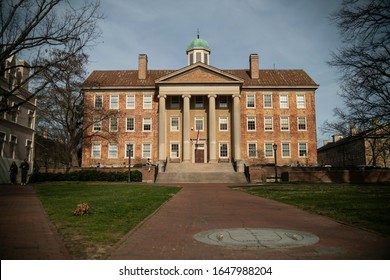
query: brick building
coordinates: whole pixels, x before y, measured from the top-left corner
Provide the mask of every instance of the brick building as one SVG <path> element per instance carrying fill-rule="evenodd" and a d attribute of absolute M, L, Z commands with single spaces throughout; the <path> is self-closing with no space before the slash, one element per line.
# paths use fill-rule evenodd
<path fill-rule="evenodd" d="M 231 70 L 219 69 L 210 65 L 210 50 L 208 42 L 198 37 L 191 42 L 186 51 L 188 65 L 178 70 L 148 70 L 148 56 L 144 54 L 139 55 L 138 70 L 93 71 L 83 85 L 85 96 L 84 126 L 86 130 L 82 156 L 82 167 L 95 166 L 99 163 L 106 166 L 118 166 L 127 162 L 130 152 L 132 163 L 145 162 L 149 157 L 154 162 L 178 162 L 201 163 L 235 162 L 241 171 L 244 163 L 275 163 L 273 145 L 277 145 L 276 153 L 278 165 L 317 164 L 315 105 L 315 91 L 319 86 L 302 70 L 259 70 L 259 59 L 257 54 L 250 54 L 248 69 Z"/>

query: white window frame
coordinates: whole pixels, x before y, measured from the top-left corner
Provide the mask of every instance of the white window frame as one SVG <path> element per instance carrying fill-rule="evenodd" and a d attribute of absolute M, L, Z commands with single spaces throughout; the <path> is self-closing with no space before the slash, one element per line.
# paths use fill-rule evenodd
<path fill-rule="evenodd" d="M 109 120 L 109 131 L 112 132 L 118 132 L 118 122 L 119 122 L 118 118 L 114 117 L 110 117 Z M 113 122 L 116 121 L 116 124 L 113 125 Z"/>
<path fill-rule="evenodd" d="M 304 94 L 297 94 L 296 96 L 297 108 L 300 109 L 305 109 L 306 107 L 306 95 Z"/>
<path fill-rule="evenodd" d="M 110 95 L 110 109 L 114 110 L 118 110 L 119 108 L 119 95 Z"/>
<path fill-rule="evenodd" d="M 94 118 L 92 127 L 92 131 L 94 132 L 98 132 L 102 131 L 102 120 Z"/>
<path fill-rule="evenodd" d="M 128 132 L 134 132 L 135 130 L 135 117 L 131 116 L 127 116 L 129 117 L 126 117 L 125 127 L 125 131 Z M 129 125 L 128 121 L 132 119 L 133 121 L 133 129 L 129 129 Z"/>
<path fill-rule="evenodd" d="M 225 95 L 219 95 L 218 98 L 218 104 L 219 108 L 228 108 L 228 97 Z"/>
<path fill-rule="evenodd" d="M 14 159 L 15 158 L 16 148 L 18 144 L 18 140 L 17 136 L 11 134 L 9 137 L 10 156 L 10 158 Z"/>
<path fill-rule="evenodd" d="M 170 119 L 170 131 L 172 132 L 176 132 L 180 131 L 180 117 L 176 116 L 171 116 Z M 174 125 L 174 120 L 177 120 L 177 125 Z"/>
<path fill-rule="evenodd" d="M 99 94 L 98 94 L 94 96 L 94 109 L 102 109 L 103 107 L 103 95 Z M 99 107 L 95 106 L 97 105 L 97 99 L 101 99 L 100 105 L 102 106 Z"/>
<path fill-rule="evenodd" d="M 195 130 L 196 132 L 199 131 L 203 132 L 204 130 L 204 117 L 195 117 L 194 121 L 195 125 Z M 202 122 L 201 123 L 201 128 L 198 127 L 198 121 Z"/>
<path fill-rule="evenodd" d="M 273 147 L 274 143 L 272 142 L 265 142 L 264 145 L 264 157 L 267 158 L 274 158 L 274 154 L 275 152 L 274 153 Z"/>
<path fill-rule="evenodd" d="M 248 158 L 257 158 L 258 154 L 257 156 L 257 143 L 255 142 L 250 142 L 248 143 L 247 144 L 247 152 Z M 251 151 L 253 151 L 251 148 L 252 145 L 254 145 L 254 155 L 251 154 Z"/>
<path fill-rule="evenodd" d="M 195 95 L 194 102 L 194 108 L 198 109 L 203 108 L 204 108 L 204 96 Z M 202 102 L 197 102 L 200 101 Z"/>
<path fill-rule="evenodd" d="M 308 143 L 306 142 L 298 142 L 298 157 L 301 158 L 307 158 L 308 156 Z M 301 150 L 301 145 L 304 145 L 305 147 L 305 149 L 303 150 Z M 304 151 L 304 154 L 301 155 L 301 151 Z"/>
<path fill-rule="evenodd" d="M 220 116 L 219 119 L 219 131 L 224 132 L 225 132 L 229 131 L 229 127 L 228 122 L 229 124 L 228 117 L 226 116 Z M 226 124 L 226 129 L 221 127 L 223 126 L 221 125 L 225 126 Z"/>
<path fill-rule="evenodd" d="M 143 117 L 142 130 L 144 132 L 151 132 L 152 130 L 152 118 L 150 117 Z M 149 125 L 150 127 L 149 129 L 145 129 L 145 125 L 146 126 Z M 149 122 L 151 123 L 148 123 Z"/>
<path fill-rule="evenodd" d="M 32 142 L 32 140 L 30 139 L 26 139 L 26 143 L 25 146 L 26 150 L 26 154 L 25 158 L 27 158 L 30 162 L 31 158 Z"/>
<path fill-rule="evenodd" d="M 131 147 L 131 159 L 135 158 L 134 157 L 135 151 L 135 144 L 133 143 L 125 143 L 125 159 L 128 159 L 129 156 L 128 151 L 129 153 L 128 149 L 130 145 Z"/>
<path fill-rule="evenodd" d="M 91 154 L 91 158 L 94 159 L 100 159 L 101 157 L 101 144 L 99 143 L 92 143 Z M 98 149 L 95 149 L 95 147 L 98 147 Z"/>
<path fill-rule="evenodd" d="M 265 116 L 264 119 L 264 131 L 273 131 L 274 129 L 273 121 L 273 117 L 271 116 Z M 270 124 L 266 121 L 269 120 L 272 122 Z M 269 124 L 271 126 L 269 130 L 268 128 Z"/>
<path fill-rule="evenodd" d="M 143 95 L 143 109 L 153 109 L 152 100 L 152 95 Z"/>
<path fill-rule="evenodd" d="M 247 116 L 247 131 L 251 131 L 250 132 L 256 131 L 256 117 L 254 116 Z M 253 121 L 254 125 L 254 129 L 250 129 L 249 124 L 249 123 Z"/>
<path fill-rule="evenodd" d="M 289 117 L 287 116 L 281 116 L 280 119 L 280 130 L 283 131 L 288 131 L 290 130 L 290 126 Z"/>
<path fill-rule="evenodd" d="M 4 148 L 6 140 L 6 133 L 2 131 L 0 131 L 0 156 L 3 157 L 4 155 Z"/>
<path fill-rule="evenodd" d="M 108 146 L 108 159 L 117 159 L 118 157 L 118 144 L 116 143 L 109 143 Z"/>
<path fill-rule="evenodd" d="M 289 95 L 287 94 L 282 94 L 280 95 L 279 96 L 280 104 L 280 108 L 283 109 L 288 109 L 289 107 Z"/>
<path fill-rule="evenodd" d="M 170 143 L 170 158 L 175 159 L 181 158 L 180 157 L 180 143 Z M 174 152 L 173 145 L 177 146 L 177 151 L 175 151 Z"/>
<path fill-rule="evenodd" d="M 246 108 L 249 109 L 255 109 L 256 107 L 256 101 L 255 94 L 250 94 L 246 95 Z M 252 100 L 251 99 L 253 98 L 253 100 Z M 253 101 L 253 105 L 252 102 L 252 101 Z"/>
<path fill-rule="evenodd" d="M 143 143 L 142 146 L 142 158 L 144 159 L 151 158 L 152 152 L 152 144 L 150 143 Z M 149 147 L 149 151 L 145 148 L 148 147 Z"/>
<path fill-rule="evenodd" d="M 264 94 L 263 97 L 263 105 L 264 109 L 272 109 L 273 107 L 273 105 L 272 94 Z M 268 106 L 266 106 L 266 97 L 269 97 L 270 98 L 269 103 L 270 101 L 270 105 Z"/>
<path fill-rule="evenodd" d="M 126 109 L 135 109 L 135 95 L 128 95 L 130 94 L 126 95 Z"/>
<path fill-rule="evenodd" d="M 282 159 L 283 158 L 291 158 L 291 143 L 289 142 L 282 142 L 281 144 L 281 148 L 280 150 Z M 284 149 L 287 147 L 289 149 Z"/>
<path fill-rule="evenodd" d="M 219 158 L 225 159 L 229 158 L 229 144 L 227 143 L 222 143 L 224 142 L 220 143 L 219 144 Z M 221 155 L 222 150 L 221 147 L 226 145 L 226 155 Z"/>
<path fill-rule="evenodd" d="M 307 120 L 305 116 L 298 116 L 297 119 L 297 127 L 298 131 L 307 131 Z M 302 125 L 304 124 L 304 129 L 300 128 L 301 123 Z M 302 123 L 299 121 L 302 120 L 305 122 L 303 123 Z"/>

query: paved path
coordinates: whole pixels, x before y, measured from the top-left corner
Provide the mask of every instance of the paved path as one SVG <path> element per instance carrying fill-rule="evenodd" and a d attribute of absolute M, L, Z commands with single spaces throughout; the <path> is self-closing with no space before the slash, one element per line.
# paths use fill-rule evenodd
<path fill-rule="evenodd" d="M 221 184 L 187 184 L 176 196 L 134 231 L 129 233 L 116 247 L 112 252 L 108 259 L 255 259 L 390 259 L 390 239 L 367 231 L 354 228 L 317 215 L 313 215 L 288 205 L 250 195 L 240 191 L 227 188 Z M 283 248 L 271 249 L 267 248 L 253 249 L 239 249 L 205 244 L 195 240 L 193 236 L 197 233 L 208 230 L 225 228 L 278 228 L 308 232 L 318 236 L 321 240 L 313 245 L 296 248 Z"/>
<path fill-rule="evenodd" d="M 253 196 L 239 191 L 227 188 L 222 184 L 186 184 L 180 192 L 141 225 L 126 235 L 113 249 L 107 258 L 112 259 L 260 259 L 390 259 L 390 238 L 341 224 L 329 219 L 315 215 L 309 214 L 294 207 Z M 0 259 L 70 259 L 69 254 L 45 214 L 41 204 L 31 186 L 3 186 L 0 189 Z M 319 237 L 319 242 L 309 246 L 294 248 L 280 248 L 240 249 L 206 244 L 195 240 L 193 236 L 197 233 L 215 229 L 224 229 L 227 228 L 271 228 L 309 232 Z"/>
<path fill-rule="evenodd" d="M 8 185 L 0 185 L 0 256 L 2 260 L 10 260 L 14 259 L 25 260 L 42 260 L 70 259 L 70 256 L 65 248 L 62 241 L 46 215 L 41 204 L 34 191 L 32 186 Z"/>

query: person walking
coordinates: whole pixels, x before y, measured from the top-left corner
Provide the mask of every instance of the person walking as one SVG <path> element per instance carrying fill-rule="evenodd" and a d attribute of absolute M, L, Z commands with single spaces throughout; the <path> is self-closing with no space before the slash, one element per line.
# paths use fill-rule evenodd
<path fill-rule="evenodd" d="M 20 165 L 22 177 L 22 180 L 21 185 L 26 185 L 28 170 L 29 172 L 29 165 L 27 161 L 27 159 L 25 159 Z"/>
<path fill-rule="evenodd" d="M 16 184 L 16 177 L 18 172 L 18 168 L 15 162 L 16 161 L 13 161 L 10 167 L 10 179 L 12 184 Z"/>

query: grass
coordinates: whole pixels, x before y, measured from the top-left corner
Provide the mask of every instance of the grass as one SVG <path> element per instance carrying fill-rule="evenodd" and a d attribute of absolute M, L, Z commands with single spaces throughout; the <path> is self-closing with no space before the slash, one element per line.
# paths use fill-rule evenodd
<path fill-rule="evenodd" d="M 67 248 L 74 259 L 99 259 L 105 256 L 108 250 L 127 233 L 136 226 L 157 209 L 161 205 L 181 189 L 177 187 L 167 187 L 147 185 L 132 185 L 120 183 L 98 183 L 76 182 L 52 182 L 50 183 L 36 184 L 35 189 L 50 219 L 54 224 L 62 237 Z M 89 203 L 90 207 L 89 214 L 84 216 L 74 216 L 72 212 L 76 205 L 83 202 Z"/>
<path fill-rule="evenodd" d="M 306 211 L 326 216 L 341 222 L 358 227 L 375 231 L 386 235 L 390 235 L 390 185 L 365 185 L 343 184 L 323 184 L 303 183 L 299 184 L 285 183 L 279 184 L 271 184 L 235 187 L 251 194 L 293 205 Z"/>

